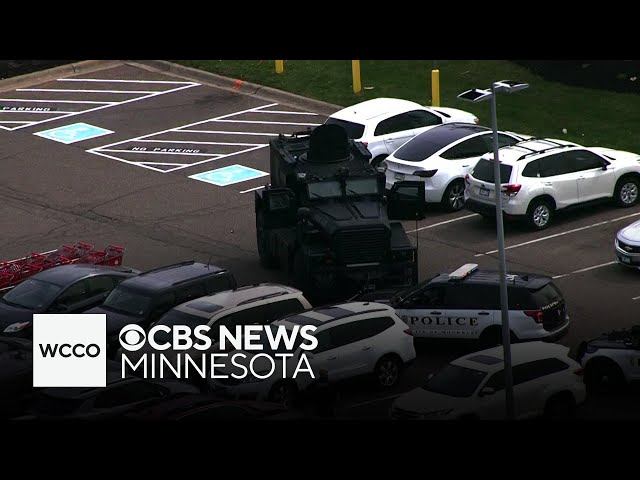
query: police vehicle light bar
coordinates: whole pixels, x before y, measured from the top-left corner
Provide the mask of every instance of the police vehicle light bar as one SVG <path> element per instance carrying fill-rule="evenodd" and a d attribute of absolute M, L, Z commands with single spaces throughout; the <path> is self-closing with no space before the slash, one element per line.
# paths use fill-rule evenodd
<path fill-rule="evenodd" d="M 459 280 L 463 279 L 478 269 L 478 264 L 466 264 L 449 274 L 449 280 Z"/>

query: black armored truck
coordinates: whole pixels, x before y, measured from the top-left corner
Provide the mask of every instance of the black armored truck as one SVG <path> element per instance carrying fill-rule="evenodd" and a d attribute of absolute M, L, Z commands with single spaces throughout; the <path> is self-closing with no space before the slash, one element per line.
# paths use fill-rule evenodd
<path fill-rule="evenodd" d="M 279 268 L 289 274 L 292 284 L 315 299 L 344 299 L 349 293 L 380 288 L 402 288 L 418 283 L 418 260 L 417 252 L 400 221 L 423 219 L 425 214 L 424 182 L 397 182 L 390 191 L 385 191 L 385 176 L 369 164 L 371 155 L 364 144 L 349 139 L 343 127 L 336 125 L 322 125 L 312 130 L 278 137 L 270 142 L 270 184 L 255 192 L 255 204 L 257 245 L 262 265 L 268 268 Z"/>

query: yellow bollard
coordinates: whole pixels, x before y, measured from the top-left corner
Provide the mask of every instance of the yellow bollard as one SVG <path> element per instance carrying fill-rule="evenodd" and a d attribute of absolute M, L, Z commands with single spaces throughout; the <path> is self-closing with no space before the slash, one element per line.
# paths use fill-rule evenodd
<path fill-rule="evenodd" d="M 284 60 L 275 60 L 275 65 L 276 73 L 280 74 L 284 72 Z"/>
<path fill-rule="evenodd" d="M 353 90 L 356 94 L 361 92 L 362 88 L 361 84 L 360 67 L 360 60 L 352 60 L 352 64 L 353 86 Z"/>
<path fill-rule="evenodd" d="M 440 95 L 439 74 L 439 69 L 432 69 L 432 106 L 440 106 Z"/>

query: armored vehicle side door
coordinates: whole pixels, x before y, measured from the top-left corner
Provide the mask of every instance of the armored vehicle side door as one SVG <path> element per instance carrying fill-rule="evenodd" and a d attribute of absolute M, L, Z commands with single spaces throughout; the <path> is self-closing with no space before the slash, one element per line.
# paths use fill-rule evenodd
<path fill-rule="evenodd" d="M 425 218 L 426 203 L 425 200 L 425 184 L 421 181 L 401 181 L 395 183 L 388 192 L 387 197 L 387 215 L 390 220 L 421 220 Z"/>

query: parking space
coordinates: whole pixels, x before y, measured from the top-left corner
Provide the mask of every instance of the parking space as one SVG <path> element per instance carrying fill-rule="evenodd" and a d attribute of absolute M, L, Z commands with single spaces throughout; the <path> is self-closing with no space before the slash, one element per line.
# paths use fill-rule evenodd
<path fill-rule="evenodd" d="M 324 122 L 323 116 L 274 102 L 126 65 L 92 73 L 85 78 L 67 78 L 0 93 L 0 141 L 3 145 L 3 174 L 0 178 L 0 220 L 6 225 L 0 260 L 20 257 L 31 251 L 44 251 L 81 240 L 98 245 L 119 244 L 126 246 L 125 259 L 130 266 L 144 269 L 188 259 L 207 261 L 232 269 L 240 283 L 286 282 L 283 273 L 261 268 L 256 250 L 253 192 L 269 181 L 269 141 L 280 134 L 306 130 Z M 505 226 L 508 269 L 550 274 L 565 294 L 574 323 L 569 334 L 560 342 L 568 345 L 611 328 L 626 328 L 637 322 L 640 295 L 639 273 L 614 264 L 613 242 L 616 231 L 640 218 L 640 208 L 620 209 L 608 205 L 593 207 L 559 216 L 551 227 L 538 233 L 510 223 Z M 431 208 L 425 221 L 404 223 L 411 239 L 419 245 L 420 279 L 452 270 L 467 262 L 490 268 L 498 268 L 495 225 L 465 210 L 453 214 Z M 426 374 L 465 351 L 427 346 L 420 349 L 418 361 L 397 391 L 402 392 L 421 384 Z M 369 407 L 373 392 L 355 389 L 344 403 L 382 412 L 388 403 Z"/>

